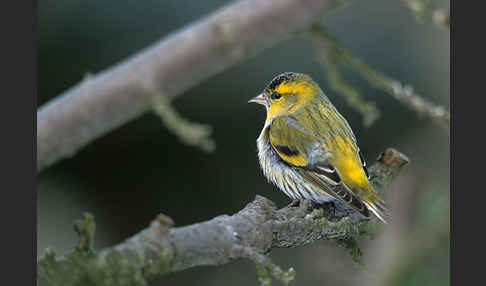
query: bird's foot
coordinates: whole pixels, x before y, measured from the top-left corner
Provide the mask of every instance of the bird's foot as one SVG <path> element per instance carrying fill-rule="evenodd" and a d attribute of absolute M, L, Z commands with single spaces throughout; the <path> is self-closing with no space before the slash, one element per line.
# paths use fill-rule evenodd
<path fill-rule="evenodd" d="M 294 199 L 289 205 L 289 207 L 299 207 L 300 205 L 300 199 Z"/>

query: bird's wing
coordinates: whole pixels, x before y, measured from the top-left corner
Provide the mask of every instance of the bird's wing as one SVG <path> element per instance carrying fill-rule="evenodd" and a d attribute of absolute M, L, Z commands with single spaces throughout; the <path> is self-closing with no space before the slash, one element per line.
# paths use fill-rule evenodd
<path fill-rule="evenodd" d="M 298 166 L 302 167 L 307 165 L 309 161 L 309 147 L 316 139 L 316 137 L 301 126 L 296 119 L 290 116 L 278 116 L 273 119 L 269 128 L 269 139 L 273 148 L 283 161 L 293 166 Z"/>
<path fill-rule="evenodd" d="M 322 160 L 310 159 L 311 153 L 317 151 L 312 147 L 319 145 L 317 140 L 320 140 L 318 136 L 307 131 L 291 116 L 282 116 L 274 118 L 269 128 L 269 137 L 272 147 L 282 160 L 297 170 L 298 173 L 307 181 L 325 194 L 329 195 L 351 207 L 365 216 L 370 217 L 368 209 L 355 193 L 354 193 L 345 185 L 339 172 L 326 158 L 325 154 L 321 154 Z"/>
<path fill-rule="evenodd" d="M 371 216 L 368 209 L 361 199 L 344 184 L 338 171 L 332 165 L 325 163 L 322 164 L 317 164 L 304 168 L 298 168 L 297 171 L 305 180 L 314 185 L 324 192 L 328 194 L 359 212 L 366 217 Z"/>

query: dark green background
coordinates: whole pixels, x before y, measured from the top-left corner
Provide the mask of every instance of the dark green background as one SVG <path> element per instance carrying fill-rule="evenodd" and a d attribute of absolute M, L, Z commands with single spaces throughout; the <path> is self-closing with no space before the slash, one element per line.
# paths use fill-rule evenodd
<path fill-rule="evenodd" d="M 390 200 L 393 210 L 409 203 L 411 211 L 399 237 L 405 238 L 420 227 L 422 221 L 435 221 L 449 215 L 449 136 L 426 118 L 420 118 L 387 94 L 368 85 L 358 74 L 347 68 L 341 69 L 345 78 L 357 87 L 367 100 L 375 101 L 382 113 L 380 119 L 368 129 L 363 126 L 360 115 L 327 85 L 324 68 L 319 64 L 310 39 L 303 35 L 281 43 L 251 59 L 236 65 L 188 91 L 175 101 L 176 108 L 189 120 L 211 124 L 218 149 L 210 155 L 184 145 L 164 127 L 156 116 L 148 114 L 95 141 L 71 159 L 60 162 L 39 175 L 38 194 L 38 254 L 48 245 L 61 253 L 73 247 L 77 240 L 71 224 L 85 211 L 93 213 L 98 221 L 95 247 L 99 249 L 119 242 L 145 227 L 160 212 L 171 216 L 178 226 L 204 221 L 218 215 L 235 213 L 258 194 L 271 199 L 280 207 L 288 203 L 289 199 L 266 181 L 258 166 L 255 141 L 261 130 L 265 116 L 264 108 L 246 103 L 249 98 L 259 93 L 274 76 L 285 71 L 306 72 L 315 79 L 352 126 L 365 157 L 371 163 L 380 151 L 388 147 L 394 147 L 407 154 L 412 162 L 394 185 Z M 57 1 L 39 0 L 38 5 L 38 20 L 39 106 L 81 80 L 88 73 L 97 73 L 176 30 L 231 1 L 103 1 L 85 0 Z M 347 49 L 382 72 L 414 87 L 417 93 L 439 104 L 449 107 L 450 41 L 449 31 L 430 23 L 418 23 L 401 1 L 357 1 L 326 16 L 323 22 Z M 384 275 L 406 257 L 394 257 L 391 264 L 373 273 L 357 268 L 346 253 L 332 243 L 323 241 L 305 247 L 273 251 L 274 259 L 284 267 L 293 266 L 297 272 L 297 285 L 374 285 L 374 277 Z M 255 285 L 257 281 L 253 263 L 241 260 L 219 267 L 202 267 L 171 275 L 155 281 L 154 285 L 224 285 Z M 449 234 L 434 242 L 434 247 L 423 251 L 424 255 L 409 267 L 403 267 L 394 285 L 444 285 L 449 283 Z M 381 240 L 362 239 L 366 262 L 378 265 L 390 246 L 385 239 L 394 240 L 388 229 Z M 448 7 L 448 1 L 432 1 L 440 7 Z M 400 192 L 408 192 L 413 195 L 395 195 Z"/>

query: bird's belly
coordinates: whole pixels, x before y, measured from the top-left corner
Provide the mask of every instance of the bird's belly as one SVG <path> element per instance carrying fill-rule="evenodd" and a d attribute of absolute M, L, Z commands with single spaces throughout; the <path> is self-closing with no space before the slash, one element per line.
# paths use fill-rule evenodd
<path fill-rule="evenodd" d="M 282 161 L 266 139 L 263 133 L 257 141 L 259 161 L 264 174 L 268 180 L 274 184 L 288 196 L 293 199 L 308 199 L 317 203 L 323 203 L 334 200 L 334 198 L 315 187 L 310 183 L 303 179 L 299 173 L 291 166 Z"/>
<path fill-rule="evenodd" d="M 306 181 L 302 178 L 300 174 L 290 167 L 286 166 L 273 166 L 266 177 L 277 186 L 281 190 L 288 196 L 293 199 L 307 199 L 313 201 L 317 203 L 324 203 L 335 199 L 320 190 L 310 183 Z"/>

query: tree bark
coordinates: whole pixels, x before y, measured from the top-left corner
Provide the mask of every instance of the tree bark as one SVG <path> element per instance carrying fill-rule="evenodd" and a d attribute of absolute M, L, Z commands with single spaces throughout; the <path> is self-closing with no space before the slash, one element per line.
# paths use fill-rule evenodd
<path fill-rule="evenodd" d="M 251 203 L 234 215 L 222 215 L 205 222 L 175 228 L 171 219 L 161 214 L 145 229 L 119 244 L 96 253 L 91 248 L 94 232 L 94 220 L 88 216 L 74 227 L 80 235 L 80 244 L 75 250 L 58 258 L 53 251 L 47 250 L 38 263 L 38 282 L 40 286 L 47 285 L 147 285 L 147 281 L 166 274 L 202 265 L 220 265 L 239 258 L 250 258 L 259 265 L 264 264 L 274 277 L 285 276 L 277 266 L 268 267 L 271 262 L 265 255 L 273 248 L 294 247 L 305 245 L 321 239 L 334 240 L 341 242 L 351 241 L 357 236 L 374 234 L 382 225 L 376 218 L 368 219 L 338 204 L 328 204 L 320 208 L 313 208 L 306 200 L 298 207 L 288 206 L 278 210 L 273 202 L 259 195 Z M 371 182 L 381 196 L 408 161 L 407 157 L 393 149 L 387 149 L 370 168 Z M 357 248 L 356 243 L 340 243 L 348 248 Z M 293 269 L 288 276 L 286 281 L 293 278 Z M 352 253 L 360 253 L 359 249 L 350 249 Z"/>
<path fill-rule="evenodd" d="M 113 67 L 87 78 L 41 107 L 37 114 L 37 169 L 40 171 L 61 159 L 72 156 L 79 150 L 97 138 L 150 110 L 152 103 L 151 98 L 154 93 L 162 94 L 171 98 L 180 94 L 202 81 L 234 64 L 276 44 L 294 33 L 305 30 L 320 16 L 349 1 L 350 0 L 248 0 L 237 2 L 225 7 L 206 17 L 181 29 Z"/>

